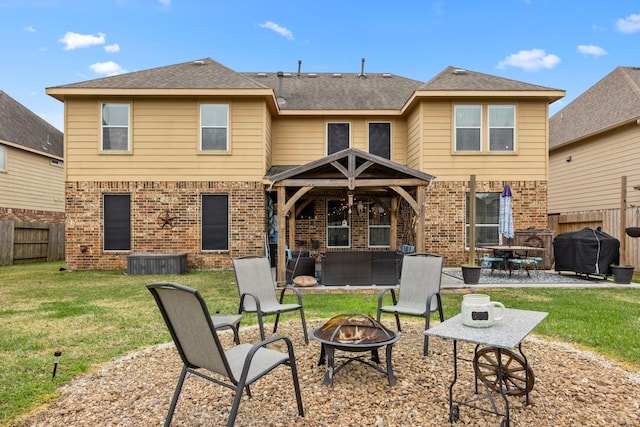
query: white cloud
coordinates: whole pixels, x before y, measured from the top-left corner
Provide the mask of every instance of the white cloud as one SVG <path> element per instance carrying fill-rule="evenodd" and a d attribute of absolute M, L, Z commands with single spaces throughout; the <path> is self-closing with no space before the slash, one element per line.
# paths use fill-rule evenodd
<path fill-rule="evenodd" d="M 164 7 L 169 7 L 171 3 L 171 0 L 159 0 L 159 3 Z"/>
<path fill-rule="evenodd" d="M 631 14 L 625 18 L 621 18 L 616 21 L 616 29 L 621 32 L 631 34 L 640 31 L 640 14 Z"/>
<path fill-rule="evenodd" d="M 607 55 L 608 54 L 606 50 L 600 47 L 592 45 L 579 45 L 578 47 L 578 51 L 586 55 L 599 56 Z"/>
<path fill-rule="evenodd" d="M 24 30 L 28 32 L 34 32 L 34 33 L 36 32 L 35 28 L 30 25 L 24 28 Z"/>
<path fill-rule="evenodd" d="M 104 50 L 109 53 L 115 53 L 120 51 L 120 46 L 117 44 L 113 44 L 111 45 L 106 45 L 104 46 Z"/>
<path fill-rule="evenodd" d="M 112 61 L 107 61 L 109 62 L 96 63 L 89 66 L 89 68 L 97 74 L 105 75 L 107 76 L 111 76 L 125 73 L 128 72 L 116 63 Z"/>
<path fill-rule="evenodd" d="M 99 45 L 105 43 L 105 33 L 99 33 L 96 35 L 85 35 L 72 32 L 67 32 L 59 41 L 65 45 L 64 50 L 72 50 L 77 48 L 81 48 L 88 47 L 94 45 Z"/>
<path fill-rule="evenodd" d="M 277 24 L 270 21 L 268 21 L 264 23 L 259 25 L 260 27 L 270 29 L 289 40 L 293 40 L 294 39 L 293 35 L 291 31 Z"/>
<path fill-rule="evenodd" d="M 552 54 L 548 54 L 542 49 L 534 49 L 527 51 L 519 51 L 518 53 L 510 55 L 503 60 L 499 62 L 497 68 L 503 69 L 509 66 L 520 68 L 526 71 L 536 71 L 542 69 L 550 69 L 556 66 L 561 61 L 559 57 Z"/>

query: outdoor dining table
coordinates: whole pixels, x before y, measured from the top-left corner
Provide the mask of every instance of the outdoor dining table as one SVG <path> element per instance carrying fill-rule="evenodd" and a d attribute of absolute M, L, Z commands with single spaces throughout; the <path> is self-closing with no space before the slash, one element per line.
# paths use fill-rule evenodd
<path fill-rule="evenodd" d="M 462 405 L 481 410 L 487 410 L 475 404 L 480 400 L 489 400 L 494 414 L 504 416 L 500 426 L 509 427 L 510 421 L 508 395 L 517 394 L 526 394 L 526 404 L 529 404 L 529 392 L 533 385 L 533 373 L 521 347 L 523 339 L 541 322 L 547 317 L 548 313 L 542 312 L 506 308 L 503 319 L 489 327 L 479 328 L 464 325 L 461 313 L 423 332 L 427 335 L 453 340 L 453 379 L 449 388 L 449 421 L 452 423 L 459 420 L 459 406 Z M 455 401 L 453 395 L 453 389 L 458 377 L 458 370 L 457 341 L 476 344 L 474 363 L 474 370 L 476 377 L 476 394 L 478 393 L 477 380 L 480 369 L 478 361 L 479 346 L 484 345 L 496 355 L 495 378 L 494 382 L 485 377 L 481 378 L 483 383 L 486 396 L 479 399 L 473 399 L 465 401 Z M 510 380 L 512 366 L 508 366 L 514 361 L 522 363 L 523 373 L 516 369 L 517 380 L 524 382 L 522 388 L 513 390 Z M 504 413 L 500 413 L 495 402 L 491 390 L 498 391 L 504 402 Z M 518 347 L 519 356 L 509 350 Z M 510 358 L 509 363 L 503 363 L 503 357 Z"/>
<path fill-rule="evenodd" d="M 505 245 L 487 245 L 480 248 L 493 251 L 494 258 L 495 257 L 503 258 L 500 268 L 511 273 L 511 269 L 509 261 L 510 259 L 529 258 L 529 252 L 535 252 L 544 251 L 546 248 L 527 246 Z M 520 254 L 524 251 L 524 255 Z"/>

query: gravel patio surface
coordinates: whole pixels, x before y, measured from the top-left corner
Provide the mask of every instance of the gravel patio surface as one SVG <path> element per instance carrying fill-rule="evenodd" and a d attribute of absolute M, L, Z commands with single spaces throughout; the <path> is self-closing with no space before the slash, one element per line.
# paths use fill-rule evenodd
<path fill-rule="evenodd" d="M 305 418 L 298 417 L 289 370 L 281 367 L 252 385 L 252 399 L 244 395 L 235 426 L 369 426 L 380 427 L 403 426 L 448 426 L 448 392 L 453 373 L 452 342 L 431 337 L 429 357 L 422 357 L 423 323 L 409 320 L 403 321 L 402 337 L 393 347 L 393 367 L 398 380 L 395 386 L 389 388 L 386 376 L 361 363 L 351 363 L 335 375 L 333 387 L 323 386 L 324 366 L 317 366 L 320 344 L 312 339 L 308 346 L 304 345 L 299 321 L 291 320 L 280 325 L 278 333 L 293 338 L 305 413 Z M 512 426 L 640 426 L 640 373 L 625 370 L 608 359 L 564 344 L 529 336 L 522 346 L 535 374 L 536 382 L 530 394 L 531 406 L 526 406 L 524 397 L 509 397 Z M 158 426 L 163 424 L 182 364 L 173 344 L 169 343 L 142 350 L 110 362 L 94 372 L 78 378 L 60 390 L 60 396 L 35 412 L 20 419 L 15 427 L 34 426 Z M 225 426 L 233 396 L 231 390 L 193 376 L 186 380 L 171 424 L 177 426 Z M 453 425 L 475 426 L 500 425 L 501 417 L 462 406 L 460 410 L 460 421 Z M 473 375 L 471 362 L 460 362 L 459 378 L 454 389 L 455 399 L 473 397 Z M 260 338 L 256 327 L 240 326 L 242 342 L 255 342 Z M 458 343 L 459 357 L 472 359 L 474 345 Z M 231 334 L 223 331 L 221 338 L 225 346 L 232 344 Z M 310 320 L 309 331 L 327 320 Z M 384 351 L 380 351 L 381 367 L 385 366 Z M 393 326 L 392 318 L 383 319 L 386 326 Z"/>

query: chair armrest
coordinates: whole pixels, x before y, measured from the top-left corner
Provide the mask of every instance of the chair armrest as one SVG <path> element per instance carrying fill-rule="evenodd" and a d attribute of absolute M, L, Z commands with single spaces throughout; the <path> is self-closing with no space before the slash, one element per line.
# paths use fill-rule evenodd
<path fill-rule="evenodd" d="M 293 350 L 293 346 L 289 338 L 282 336 L 274 336 L 267 339 L 261 341 L 253 345 L 249 352 L 247 354 L 244 362 L 240 380 L 242 383 L 246 383 L 247 378 L 249 369 L 256 352 L 262 348 L 266 348 L 270 344 L 277 341 L 284 341 L 287 346 L 289 357 L 289 363 L 295 364 L 295 358 Z M 258 378 L 265 374 L 265 372 L 260 374 Z"/>
<path fill-rule="evenodd" d="M 239 314 L 241 314 L 244 309 L 244 301 L 246 297 L 251 297 L 254 301 L 256 308 L 257 311 L 261 311 L 259 298 L 254 295 L 250 293 L 245 293 L 240 296 L 240 307 Z"/>
<path fill-rule="evenodd" d="M 395 288 L 386 288 L 379 292 L 377 310 L 378 308 L 379 311 L 382 306 L 383 298 L 385 294 L 385 293 L 390 292 L 392 297 L 393 305 L 397 305 L 397 300 L 395 292 Z"/>
<path fill-rule="evenodd" d="M 285 291 L 289 290 L 294 292 L 296 295 L 298 300 L 298 304 L 302 306 L 302 302 L 301 295 L 299 291 L 299 290 L 289 285 L 287 285 L 281 289 L 280 294 L 279 300 L 280 304 L 282 304 L 285 292 Z"/>

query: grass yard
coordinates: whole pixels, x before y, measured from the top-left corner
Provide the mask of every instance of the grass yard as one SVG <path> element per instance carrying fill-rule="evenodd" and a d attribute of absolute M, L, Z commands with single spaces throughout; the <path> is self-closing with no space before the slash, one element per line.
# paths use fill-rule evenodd
<path fill-rule="evenodd" d="M 0 267 L 0 349 L 2 356 L 0 367 L 0 425 L 9 425 L 18 416 L 31 410 L 56 395 L 56 389 L 80 374 L 96 368 L 115 357 L 144 347 L 171 340 L 151 295 L 143 285 L 155 281 L 173 281 L 199 289 L 211 311 L 234 314 L 239 306 L 233 271 L 192 272 L 178 276 L 128 276 L 118 272 L 78 272 L 60 271 L 63 262 Z M 486 292 L 509 307 L 550 312 L 548 318 L 534 330 L 537 335 L 569 342 L 605 355 L 622 363 L 629 369 L 640 371 L 640 289 L 524 289 L 510 288 Z M 307 318 L 328 318 L 341 313 L 375 313 L 378 293 L 302 294 Z M 459 313 L 462 294 L 450 291 L 442 296 L 447 318 Z M 55 350 L 62 352 L 56 376 L 52 377 Z M 245 315 L 241 324 L 255 323 L 255 316 Z M 286 313 L 283 321 L 299 317 L 294 313 Z"/>

